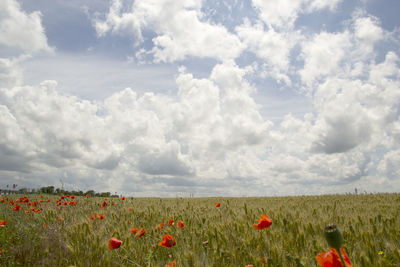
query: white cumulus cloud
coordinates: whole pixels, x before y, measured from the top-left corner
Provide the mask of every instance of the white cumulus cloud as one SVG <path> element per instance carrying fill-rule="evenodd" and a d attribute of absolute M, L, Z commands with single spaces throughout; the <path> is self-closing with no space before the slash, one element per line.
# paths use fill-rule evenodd
<path fill-rule="evenodd" d="M 44 51 L 50 51 L 52 50 L 47 43 L 47 38 L 41 22 L 41 13 L 38 11 L 28 14 L 22 10 L 19 3 L 15 0 L 4 0 L 0 2 L 0 44 L 10 47 L 18 48 L 25 52 L 29 53 L 43 50 Z"/>
<path fill-rule="evenodd" d="M 153 31 L 157 35 L 152 38 L 153 46 L 151 52 L 154 56 L 155 61 L 171 62 L 178 60 L 182 60 L 189 56 L 215 58 L 222 60 L 232 59 L 237 57 L 242 51 L 242 46 L 240 40 L 233 34 L 228 31 L 223 25 L 213 24 L 203 19 L 203 14 L 201 11 L 201 1 L 177 1 L 165 0 L 161 1 L 149 0 L 142 0 L 136 1 L 130 6 L 126 12 L 123 12 L 123 3 L 119 0 L 113 0 L 109 11 L 104 21 L 98 18 L 94 20 L 94 25 L 99 36 L 103 36 L 108 32 L 125 35 L 134 38 L 138 44 L 144 40 L 143 31 Z"/>

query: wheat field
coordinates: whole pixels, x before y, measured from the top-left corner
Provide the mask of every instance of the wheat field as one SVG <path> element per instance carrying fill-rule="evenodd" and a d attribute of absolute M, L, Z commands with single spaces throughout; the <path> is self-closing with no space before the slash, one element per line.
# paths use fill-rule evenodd
<path fill-rule="evenodd" d="M 176 198 L 172 199 L 152 198 L 112 198 L 42 195 L 12 195 L 0 197 L 0 221 L 4 222 L 0 230 L 0 266 L 175 266 L 220 266 L 320 266 L 314 258 L 317 254 L 330 249 L 323 236 L 324 226 L 334 223 L 342 230 L 344 241 L 343 245 L 353 266 L 373 266 L 377 267 L 400 266 L 400 194 L 324 195 L 320 196 L 242 198 L 217 197 L 213 198 Z M 266 229 L 259 230 L 254 226 L 262 213 L 272 219 L 272 225 Z M 159 244 L 167 233 L 177 242 L 174 246 L 168 247 Z M 109 250 L 108 243 L 111 236 L 123 242 L 118 249 Z"/>

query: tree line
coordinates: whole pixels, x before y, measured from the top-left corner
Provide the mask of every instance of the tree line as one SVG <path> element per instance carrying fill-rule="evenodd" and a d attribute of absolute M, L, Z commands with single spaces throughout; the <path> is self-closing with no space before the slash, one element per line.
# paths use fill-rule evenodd
<path fill-rule="evenodd" d="M 96 192 L 93 190 L 89 190 L 85 192 L 81 190 L 79 191 L 72 190 L 72 191 L 56 188 L 53 186 L 45 186 L 47 187 L 42 187 L 38 189 L 32 189 L 28 190 L 27 188 L 20 188 L 17 192 L 22 194 L 35 193 L 41 194 L 62 195 L 67 195 L 84 196 L 89 195 L 87 196 L 94 197 L 120 197 L 117 195 L 113 194 L 112 196 L 110 192 Z"/>

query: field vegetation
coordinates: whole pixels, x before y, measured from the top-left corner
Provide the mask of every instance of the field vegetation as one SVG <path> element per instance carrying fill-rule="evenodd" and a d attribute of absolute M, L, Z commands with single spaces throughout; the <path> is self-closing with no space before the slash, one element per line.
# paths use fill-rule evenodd
<path fill-rule="evenodd" d="M 316 255 L 330 249 L 323 235 L 325 226 L 334 223 L 342 230 L 344 241 L 343 246 L 353 266 L 377 267 L 400 266 L 400 194 L 323 195 L 318 196 L 244 198 L 178 198 L 172 199 L 150 198 L 114 198 L 34 194 L 30 195 L 11 195 L 0 197 L 0 266 L 169 266 L 221 266 L 320 266 L 315 259 Z M 263 213 L 272 220 L 272 225 L 259 230 L 255 226 Z"/>

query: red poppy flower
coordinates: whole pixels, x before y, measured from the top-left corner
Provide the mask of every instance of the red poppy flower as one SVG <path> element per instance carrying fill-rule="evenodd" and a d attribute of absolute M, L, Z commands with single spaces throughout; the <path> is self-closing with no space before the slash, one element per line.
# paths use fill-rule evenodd
<path fill-rule="evenodd" d="M 255 226 L 258 230 L 267 229 L 268 229 L 272 223 L 272 221 L 267 215 L 263 214 L 264 215 L 261 215 L 259 220 L 256 221 L 260 222 L 258 224 L 254 224 L 254 228 Z"/>
<path fill-rule="evenodd" d="M 32 208 L 32 211 L 36 213 L 40 213 L 42 211 L 38 208 L 39 209 L 33 208 Z"/>
<path fill-rule="evenodd" d="M 72 195 L 71 194 L 70 199 L 74 199 L 75 197 L 76 196 Z"/>
<path fill-rule="evenodd" d="M 117 239 L 113 237 L 108 241 L 108 248 L 111 250 L 116 249 L 120 247 L 122 243 L 122 241 Z"/>
<path fill-rule="evenodd" d="M 344 267 L 342 264 L 339 256 L 337 252 L 333 247 L 329 251 L 320 253 L 315 257 L 317 261 L 321 266 L 326 267 Z M 352 267 L 352 265 L 345 250 L 341 247 L 341 252 L 344 258 L 345 263 L 346 265 L 345 267 Z"/>
<path fill-rule="evenodd" d="M 131 234 L 135 235 L 139 230 L 139 228 L 137 227 L 134 227 L 130 228 L 130 230 Z"/>
<path fill-rule="evenodd" d="M 161 229 L 165 228 L 164 227 L 164 223 L 159 223 L 161 224 L 158 224 L 156 228 Z"/>
<path fill-rule="evenodd" d="M 174 261 L 170 262 L 169 262 L 164 266 L 167 267 L 177 267 L 177 264 L 175 259 Z"/>
<path fill-rule="evenodd" d="M 164 234 L 162 241 L 158 243 L 159 246 L 170 247 L 174 246 L 176 245 L 176 241 L 175 240 L 171 235 L 167 234 L 165 236 Z"/>
<path fill-rule="evenodd" d="M 28 203 L 29 201 L 29 199 L 25 196 L 20 198 L 16 201 L 18 202 L 23 203 Z"/>
<path fill-rule="evenodd" d="M 170 226 L 174 224 L 174 220 L 173 219 L 169 219 L 168 224 L 168 226 Z"/>
<path fill-rule="evenodd" d="M 101 213 L 98 215 L 98 219 L 101 220 L 103 220 L 105 218 L 105 214 Z"/>
<path fill-rule="evenodd" d="M 124 196 L 120 199 L 122 200 L 125 200 L 126 198 Z"/>
<path fill-rule="evenodd" d="M 89 217 L 92 222 L 97 216 L 97 214 L 95 213 L 93 214 Z"/>
<path fill-rule="evenodd" d="M 4 220 L 0 220 L 0 227 L 5 227 L 5 225 L 9 222 L 5 220 Z"/>
<path fill-rule="evenodd" d="M 218 202 L 217 204 L 216 202 L 216 207 L 220 207 L 221 204 Z"/>
<path fill-rule="evenodd" d="M 104 208 L 106 208 L 107 204 L 107 203 L 108 202 L 104 201 L 101 206 Z"/>
<path fill-rule="evenodd" d="M 137 237 L 141 237 L 145 235 L 146 234 L 146 230 L 143 228 L 142 228 L 137 232 L 136 236 L 137 234 Z"/>
<path fill-rule="evenodd" d="M 186 228 L 186 226 L 185 226 L 183 221 L 179 221 L 177 224 L 177 228 L 182 229 Z"/>
<path fill-rule="evenodd" d="M 85 197 L 88 198 L 89 198 L 89 194 L 86 194 Z"/>
<path fill-rule="evenodd" d="M 20 208 L 20 206 L 18 205 L 13 206 L 12 208 L 14 211 L 18 211 Z"/>

